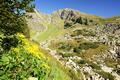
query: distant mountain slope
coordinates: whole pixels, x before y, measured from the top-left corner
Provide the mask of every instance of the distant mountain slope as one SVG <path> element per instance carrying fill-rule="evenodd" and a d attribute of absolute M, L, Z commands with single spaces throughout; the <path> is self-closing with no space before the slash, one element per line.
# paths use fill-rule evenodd
<path fill-rule="evenodd" d="M 87 18 L 97 20 L 102 19 L 102 17 L 90 14 L 88 14 L 81 12 L 77 10 L 66 8 L 65 9 L 61 9 L 57 11 L 53 12 L 53 14 L 58 14 L 61 19 L 66 19 L 76 17 L 76 18 L 82 16 L 80 17 Z"/>
<path fill-rule="evenodd" d="M 53 37 L 57 35 L 57 33 L 58 35 L 60 31 L 59 31 L 62 26 L 63 26 L 63 22 L 60 18 L 56 17 L 53 15 L 45 14 L 41 13 L 36 10 L 35 11 L 34 13 L 29 13 L 27 14 L 31 17 L 28 19 L 27 18 L 29 29 L 30 27 L 31 34 L 31 38 L 36 41 L 36 40 L 39 41 L 43 41 L 50 38 L 51 37 Z"/>
<path fill-rule="evenodd" d="M 66 8 L 67 9 L 61 9 L 50 14 L 45 14 L 40 12 L 36 10 L 34 10 L 34 13 L 26 13 L 31 17 L 27 19 L 29 28 L 30 28 L 31 33 L 30 36 L 31 34 L 31 39 L 36 41 L 38 42 L 42 42 L 47 40 L 52 39 L 58 36 L 59 35 L 63 34 L 67 30 L 68 32 L 67 28 L 76 27 L 80 28 L 80 26 L 87 26 L 87 28 L 91 27 L 95 28 L 99 23 L 99 25 L 103 24 L 103 25 L 107 22 L 119 22 L 120 20 L 120 16 L 117 16 L 109 18 L 105 18 L 98 16 L 90 14 L 88 14 L 81 12 L 80 11 Z M 68 29 L 71 30 L 73 29 Z"/>
<path fill-rule="evenodd" d="M 60 34 L 64 32 L 64 28 L 67 28 L 72 26 L 76 24 L 85 25 L 93 25 L 95 24 L 102 19 L 101 17 L 93 15 L 82 13 L 76 10 L 65 8 L 67 9 L 62 9 L 54 12 L 51 14 L 45 14 L 41 13 L 36 10 L 33 10 L 36 12 L 32 13 L 26 13 L 31 17 L 27 19 L 29 28 L 30 28 L 31 34 L 31 39 L 33 39 L 33 40 L 41 42 L 49 39 L 52 37 L 53 38 Z"/>
<path fill-rule="evenodd" d="M 120 22 L 120 16 L 114 16 L 112 17 L 108 18 L 107 17 L 106 22 Z"/>

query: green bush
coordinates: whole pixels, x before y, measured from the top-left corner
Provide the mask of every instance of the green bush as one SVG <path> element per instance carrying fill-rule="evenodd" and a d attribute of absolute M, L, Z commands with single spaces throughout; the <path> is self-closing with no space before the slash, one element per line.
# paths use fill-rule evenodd
<path fill-rule="evenodd" d="M 82 50 L 77 47 L 76 46 L 73 50 L 73 52 L 78 53 L 82 52 L 80 51 Z"/>
<path fill-rule="evenodd" d="M 67 43 L 62 42 L 64 43 L 59 43 L 58 45 L 58 49 L 63 50 L 67 51 L 66 50 L 68 51 L 72 49 L 72 45 Z"/>
<path fill-rule="evenodd" d="M 87 50 L 91 48 L 92 49 L 98 48 L 99 47 L 98 43 L 94 43 L 87 42 L 79 44 L 79 46 L 73 48 L 73 52 L 77 53 L 81 53 L 82 50 Z"/>
<path fill-rule="evenodd" d="M 85 42 L 87 43 L 83 43 L 79 45 L 79 49 L 85 49 L 86 50 L 90 48 L 94 49 L 99 47 L 100 46 L 96 43 L 95 43 Z"/>
<path fill-rule="evenodd" d="M 87 36 L 96 36 L 96 33 L 95 32 L 84 29 L 82 30 L 75 30 L 71 36 L 76 36 L 80 35 Z"/>
<path fill-rule="evenodd" d="M 13 36 L 6 36 L 6 37 L 2 39 L 1 43 L 3 43 L 1 45 L 4 50 L 10 50 L 11 47 L 17 47 L 18 43 L 18 38 L 17 40 L 16 36 L 12 35 Z"/>
<path fill-rule="evenodd" d="M 85 60 L 81 60 L 76 63 L 80 64 L 85 64 L 87 62 Z"/>
<path fill-rule="evenodd" d="M 91 66 L 93 69 L 100 70 L 101 70 L 101 67 L 98 65 L 94 63 L 90 62 L 88 63 L 90 67 Z"/>

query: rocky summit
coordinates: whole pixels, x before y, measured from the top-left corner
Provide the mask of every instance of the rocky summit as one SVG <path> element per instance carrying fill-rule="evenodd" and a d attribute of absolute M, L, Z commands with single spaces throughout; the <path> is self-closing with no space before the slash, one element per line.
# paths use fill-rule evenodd
<path fill-rule="evenodd" d="M 28 23 L 31 34 L 30 35 L 30 39 L 36 42 L 45 50 L 51 55 L 65 67 L 72 73 L 72 80 L 120 80 L 120 16 L 116 16 L 109 18 L 105 18 L 103 17 L 90 14 L 83 13 L 76 10 L 70 9 L 66 8 L 68 9 L 62 9 L 54 12 L 50 14 L 47 14 L 41 13 L 36 10 L 35 9 L 33 13 L 28 13 L 26 14 L 30 17 L 26 18 Z"/>

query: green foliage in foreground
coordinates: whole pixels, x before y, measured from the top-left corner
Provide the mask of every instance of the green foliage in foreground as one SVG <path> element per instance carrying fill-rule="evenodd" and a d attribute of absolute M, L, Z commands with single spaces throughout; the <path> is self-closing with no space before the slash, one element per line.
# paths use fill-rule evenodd
<path fill-rule="evenodd" d="M 34 57 L 34 56 L 30 54 L 21 47 L 19 47 L 20 51 L 19 49 L 19 53 L 17 53 L 11 50 L 12 51 L 7 52 L 3 52 L 1 56 L 0 54 L 1 59 L 0 57 L 0 80 L 14 80 L 12 79 L 19 80 L 26 80 L 30 77 L 36 77 L 40 80 L 45 80 L 46 77 L 45 77 L 47 73 L 47 71 L 42 65 L 44 62 L 40 59 L 36 57 Z"/>
<path fill-rule="evenodd" d="M 48 72 L 49 72 L 49 67 L 44 58 L 42 57 L 44 56 L 39 56 L 43 54 L 44 53 L 39 52 L 38 46 L 32 43 L 32 46 L 29 42 L 22 34 L 18 34 L 17 36 L 16 34 L 16 38 L 17 38 L 19 43 L 18 44 L 16 47 L 10 47 L 10 50 L 7 50 L 3 48 L 4 50 L 0 52 L 0 80 L 26 80 L 30 77 L 34 77 L 39 79 L 40 80 L 46 80 Z"/>

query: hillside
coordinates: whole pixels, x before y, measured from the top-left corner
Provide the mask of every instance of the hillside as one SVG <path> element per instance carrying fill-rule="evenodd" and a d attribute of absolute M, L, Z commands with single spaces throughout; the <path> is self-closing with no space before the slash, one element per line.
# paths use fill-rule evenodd
<path fill-rule="evenodd" d="M 47 50 L 49 54 L 55 58 L 63 65 L 67 68 L 74 71 L 73 72 L 76 74 L 71 74 L 75 77 L 71 80 L 82 80 L 82 78 L 85 80 L 89 79 L 96 80 L 106 80 L 104 79 L 113 80 L 118 80 L 120 79 L 119 72 L 119 65 L 120 43 L 120 31 L 119 33 L 120 28 L 119 17 L 105 18 L 99 16 L 83 13 L 76 10 L 70 9 L 66 8 L 68 9 L 63 9 L 56 11 L 51 14 L 47 14 L 41 13 L 36 10 L 35 11 L 34 13 L 30 13 L 31 18 L 27 19 L 31 34 L 31 40 L 35 41 L 40 44 L 41 48 Z M 69 74 L 69 73 L 70 72 L 66 73 Z"/>
<path fill-rule="evenodd" d="M 106 22 L 120 22 L 120 16 L 114 16 L 110 18 L 108 18 L 107 17 Z"/>
<path fill-rule="evenodd" d="M 48 39 L 50 39 L 51 36 L 53 38 L 60 34 L 64 32 L 64 28 L 69 27 L 70 27 L 69 25 L 73 26 L 77 24 L 78 22 L 78 25 L 81 25 L 80 18 L 82 18 L 82 24 L 89 24 L 91 26 L 96 24 L 99 20 L 104 19 L 98 16 L 92 15 L 91 15 L 83 13 L 78 12 L 80 11 L 69 9 L 63 9 L 56 11 L 51 14 L 47 14 L 39 13 L 36 9 L 34 13 L 28 13 L 29 16 L 33 18 L 26 19 L 28 20 L 28 24 L 30 28 L 31 32 L 31 37 L 32 35 L 33 40 L 37 40 L 38 42 L 40 41 L 44 41 Z M 66 26 L 67 25 L 69 26 Z"/>
<path fill-rule="evenodd" d="M 31 37 L 32 35 L 33 40 L 37 40 L 39 42 L 40 41 L 44 41 L 50 38 L 50 37 L 54 37 L 58 35 L 61 31 L 60 30 L 64 29 L 62 28 L 63 24 L 63 22 L 60 18 L 56 17 L 53 16 L 55 15 L 51 16 L 53 15 L 44 14 L 40 13 L 39 12 L 35 10 L 35 13 L 29 13 L 30 17 L 31 16 L 33 17 L 30 19 L 26 19 L 28 20 L 28 24 L 30 28 L 31 32 Z M 52 18 L 53 17 L 54 17 L 54 19 Z"/>

